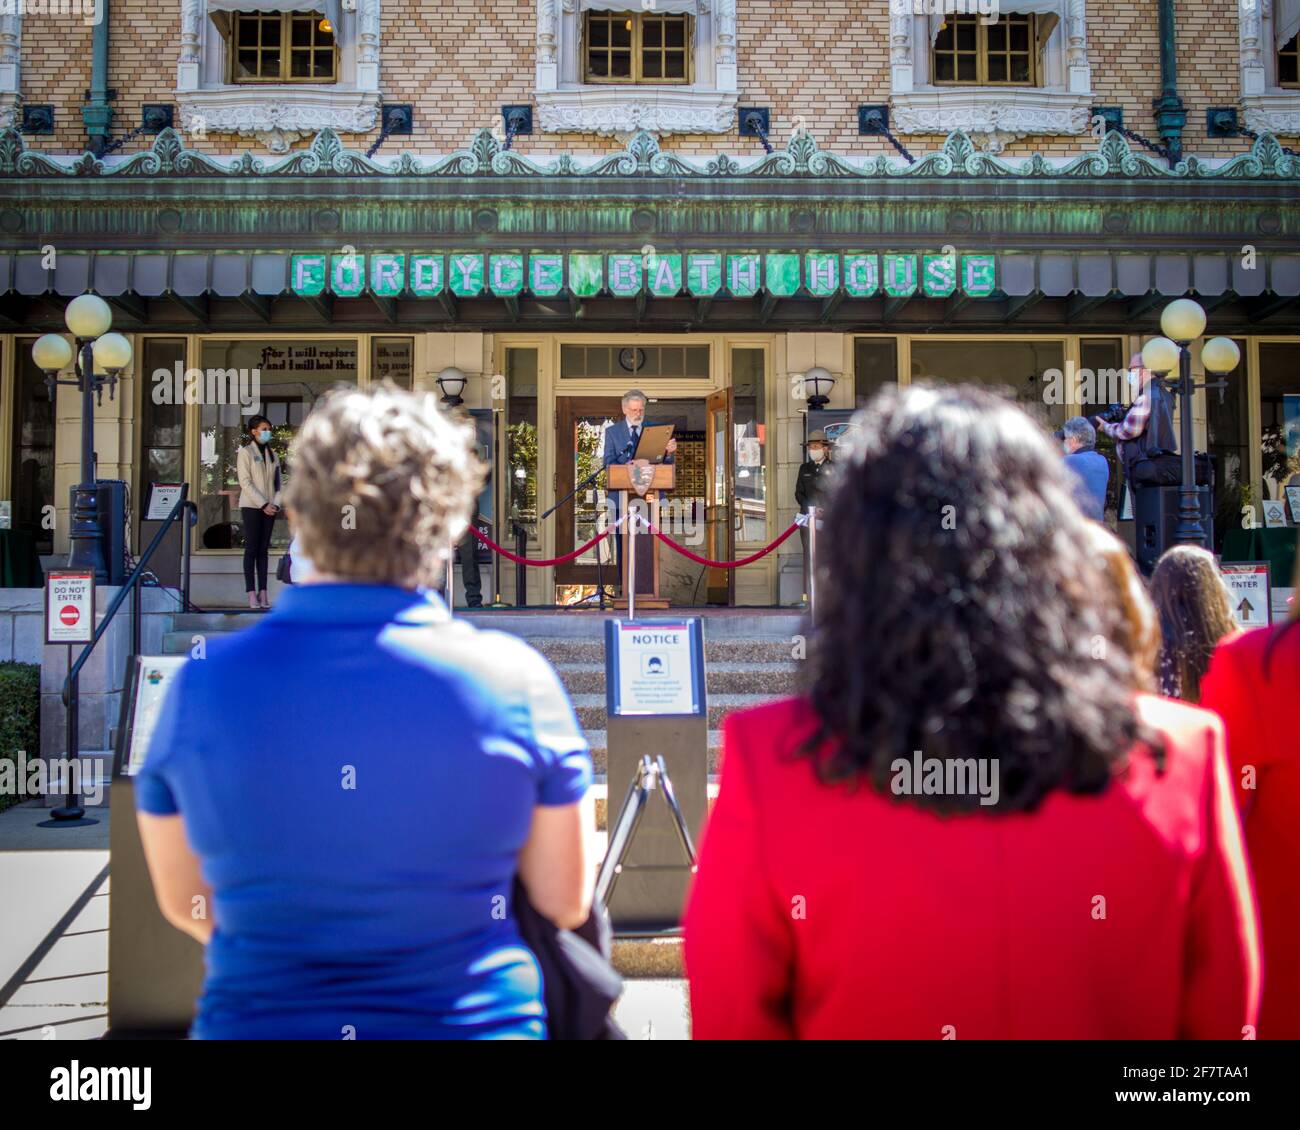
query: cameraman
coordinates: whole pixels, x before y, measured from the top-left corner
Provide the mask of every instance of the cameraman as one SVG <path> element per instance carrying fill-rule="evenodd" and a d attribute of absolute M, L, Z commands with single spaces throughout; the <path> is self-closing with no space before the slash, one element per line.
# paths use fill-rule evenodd
<path fill-rule="evenodd" d="M 1179 481 L 1178 443 L 1173 423 L 1173 396 L 1154 373 L 1142 367 L 1141 354 L 1134 354 L 1130 360 L 1129 381 L 1134 394 L 1134 401 L 1120 422 L 1108 422 L 1101 416 L 1093 417 L 1091 421 L 1097 430 L 1117 441 L 1118 456 L 1128 482 L 1135 487 L 1150 486 Z"/>

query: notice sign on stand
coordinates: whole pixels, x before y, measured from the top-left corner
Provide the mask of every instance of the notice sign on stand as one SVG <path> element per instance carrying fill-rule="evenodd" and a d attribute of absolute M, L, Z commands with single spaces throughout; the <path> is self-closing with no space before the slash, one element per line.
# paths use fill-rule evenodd
<path fill-rule="evenodd" d="M 1270 566 L 1267 562 L 1246 563 L 1220 563 L 1220 569 L 1229 590 L 1233 612 L 1242 628 L 1262 627 L 1271 624 Z"/>
<path fill-rule="evenodd" d="M 705 709 L 702 621 L 697 618 L 688 620 L 625 622 L 616 620 L 606 621 L 606 641 L 607 707 L 609 715 L 700 715 Z"/>
<path fill-rule="evenodd" d="M 184 483 L 152 483 L 145 515 L 145 520 L 156 521 L 166 520 L 180 497 L 184 488 Z"/>
<path fill-rule="evenodd" d="M 93 570 L 54 570 L 46 574 L 45 602 L 46 644 L 90 643 L 93 638 L 95 629 L 95 578 Z"/>

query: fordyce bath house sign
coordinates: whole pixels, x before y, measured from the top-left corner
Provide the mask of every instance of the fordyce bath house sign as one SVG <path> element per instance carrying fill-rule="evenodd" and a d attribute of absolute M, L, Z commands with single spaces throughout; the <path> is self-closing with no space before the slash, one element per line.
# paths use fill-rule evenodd
<path fill-rule="evenodd" d="M 297 254 L 292 257 L 291 286 L 294 293 L 310 297 L 327 292 L 347 298 L 369 292 L 379 296 L 435 296 L 446 291 L 457 297 L 514 296 L 526 291 L 537 297 L 555 297 L 566 289 L 576 297 L 594 297 L 605 291 L 617 297 L 634 297 L 645 291 L 656 297 L 674 297 L 682 293 L 703 298 L 725 292 L 735 297 L 751 297 L 762 291 L 778 297 L 795 296 L 802 288 L 810 295 L 827 298 L 841 291 L 852 297 L 870 297 L 882 291 L 890 297 L 907 297 L 919 290 L 928 297 L 943 298 L 960 291 L 971 297 L 987 297 L 996 289 L 994 254 L 888 254 L 816 252 L 726 253 L 642 253 L 562 253 L 528 252 L 425 254 Z"/>

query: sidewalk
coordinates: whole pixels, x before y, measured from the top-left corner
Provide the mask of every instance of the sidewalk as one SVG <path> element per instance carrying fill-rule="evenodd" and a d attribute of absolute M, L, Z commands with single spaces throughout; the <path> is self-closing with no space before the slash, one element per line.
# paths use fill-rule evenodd
<path fill-rule="evenodd" d="M 49 819 L 49 811 L 37 800 L 0 812 L 0 912 L 5 924 L 0 934 L 0 1039 L 83 1039 L 100 1037 L 107 1029 L 108 953 L 108 808 L 88 809 L 99 824 L 73 828 L 41 828 L 37 824 Z"/>

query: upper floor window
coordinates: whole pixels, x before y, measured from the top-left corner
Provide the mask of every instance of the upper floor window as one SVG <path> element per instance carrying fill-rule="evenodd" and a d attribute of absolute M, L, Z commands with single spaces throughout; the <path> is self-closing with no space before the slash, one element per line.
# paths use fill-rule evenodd
<path fill-rule="evenodd" d="M 1041 52 L 1039 16 L 1035 15 L 1004 15 L 992 24 L 977 16 L 949 16 L 943 19 L 932 47 L 932 81 L 936 84 L 1039 86 Z"/>
<path fill-rule="evenodd" d="M 1296 35 L 1278 49 L 1277 58 L 1277 74 L 1279 87 L 1294 88 L 1300 87 L 1300 35 Z"/>
<path fill-rule="evenodd" d="M 600 11 L 587 11 L 584 20 L 584 80 L 593 83 L 632 83 L 661 84 L 688 83 L 692 81 L 690 16 L 683 14 L 665 14 Z"/>
<path fill-rule="evenodd" d="M 231 83 L 331 83 L 336 82 L 338 70 L 338 49 L 332 22 L 320 12 L 233 12 L 231 21 L 230 78 Z"/>

